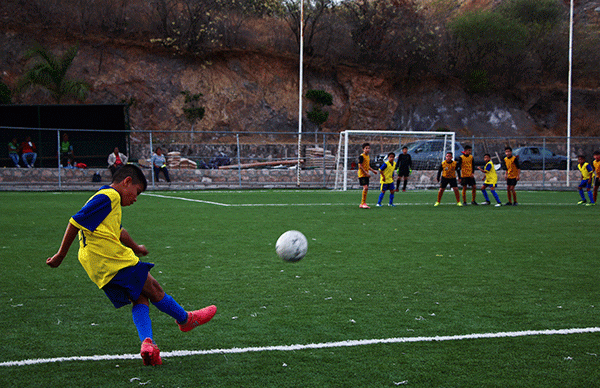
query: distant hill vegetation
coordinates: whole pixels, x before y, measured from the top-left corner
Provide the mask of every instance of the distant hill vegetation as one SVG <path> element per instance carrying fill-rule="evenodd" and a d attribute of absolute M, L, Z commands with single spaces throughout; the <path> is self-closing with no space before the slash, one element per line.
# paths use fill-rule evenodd
<path fill-rule="evenodd" d="M 568 68 L 568 1 L 555 0 L 305 0 L 304 43 L 306 64 L 316 69 L 330 69 L 339 65 L 349 65 L 380 73 L 399 85 L 417 82 L 425 78 L 456 77 L 470 92 L 484 92 L 503 89 L 522 82 L 530 84 L 551 83 L 565 80 Z M 209 58 L 223 51 L 240 50 L 294 57 L 299 53 L 299 0 L 102 0 L 93 2 L 80 0 L 6 0 L 0 3 L 4 30 L 28 29 L 29 33 L 81 41 L 117 42 L 123 44 L 158 48 L 179 54 Z M 574 46 L 574 79 L 581 85 L 597 87 L 600 79 L 600 30 L 599 26 L 600 2 L 578 2 Z"/>

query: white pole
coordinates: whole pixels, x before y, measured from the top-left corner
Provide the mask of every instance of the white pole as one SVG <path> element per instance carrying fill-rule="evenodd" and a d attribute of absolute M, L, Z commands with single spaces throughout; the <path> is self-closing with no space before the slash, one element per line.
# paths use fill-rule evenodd
<path fill-rule="evenodd" d="M 343 169 L 343 177 L 344 181 L 343 186 L 343 191 L 347 191 L 347 165 L 349 150 L 348 151 L 349 140 L 349 136 L 348 131 L 344 131 L 343 133 L 345 134 L 344 139 L 344 148 Z"/>
<path fill-rule="evenodd" d="M 572 95 L 572 74 L 573 30 L 573 16 L 574 4 L 573 0 L 570 0 L 570 22 L 569 45 L 569 60 L 568 83 L 567 125 L 567 148 L 566 153 L 567 157 L 566 180 L 566 184 L 569 188 L 570 180 L 570 172 L 571 154 L 570 150 L 571 136 L 571 117 Z"/>
<path fill-rule="evenodd" d="M 150 164 L 151 166 L 151 179 L 152 187 L 154 190 L 155 186 L 154 171 L 154 166 L 152 162 L 152 160 Z M 152 132 L 150 132 L 149 135 L 150 154 L 152 157 L 153 151 L 153 143 Z"/>
<path fill-rule="evenodd" d="M 299 65 L 299 99 L 298 122 L 298 149 L 297 172 L 297 186 L 300 187 L 300 166 L 301 148 L 302 126 L 302 111 L 303 89 L 303 37 L 304 33 L 303 28 L 303 16 L 304 18 L 303 0 L 301 0 L 300 5 L 300 32 L 299 30 L 300 38 Z"/>

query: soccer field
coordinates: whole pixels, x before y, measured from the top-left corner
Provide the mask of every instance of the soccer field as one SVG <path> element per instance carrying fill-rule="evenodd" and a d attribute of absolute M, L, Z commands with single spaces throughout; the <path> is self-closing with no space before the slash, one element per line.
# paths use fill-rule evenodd
<path fill-rule="evenodd" d="M 151 306 L 154 336 L 163 357 L 163 366 L 144 367 L 139 356 L 140 345 L 129 307 L 117 310 L 87 276 L 77 259 L 77 242 L 59 269 L 49 269 L 44 260 L 57 251 L 70 216 L 80 209 L 92 192 L 31 193 L 0 192 L 1 219 L 0 268 L 0 385 L 12 387 L 310 387 L 584 387 L 597 386 L 600 375 L 600 329 L 597 237 L 599 207 L 576 206 L 579 196 L 576 192 L 518 192 L 519 207 L 455 206 L 452 191 L 445 193 L 441 206 L 434 208 L 436 191 L 397 193 L 394 207 L 359 209 L 360 191 L 230 191 L 150 192 L 142 194 L 134 205 L 123 209 L 123 227 L 151 252 L 143 260 L 157 264 L 151 272 L 165 290 L 190 311 L 215 303 L 219 311 L 210 323 L 183 334 L 171 318 Z M 274 245 L 280 234 L 289 229 L 301 230 L 309 241 L 308 255 L 298 263 L 285 263 L 276 256 Z M 377 190 L 369 192 L 369 204 L 375 204 Z"/>

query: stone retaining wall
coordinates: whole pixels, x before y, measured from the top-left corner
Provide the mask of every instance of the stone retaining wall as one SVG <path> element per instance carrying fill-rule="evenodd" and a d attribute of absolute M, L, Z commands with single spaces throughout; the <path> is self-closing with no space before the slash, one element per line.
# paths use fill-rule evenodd
<path fill-rule="evenodd" d="M 184 169 L 170 169 L 172 184 L 167 184 L 161 174 L 161 181 L 152 186 L 151 170 L 147 169 L 145 171 L 151 189 L 166 190 L 188 189 L 251 188 L 297 188 L 297 174 L 295 169 L 246 169 L 239 171 L 235 169 L 198 169 L 194 170 Z M 99 170 L 91 169 L 84 170 L 66 169 L 60 170 L 60 187 L 59 183 L 59 170 L 54 168 L 0 168 L 0 190 L 6 191 L 17 190 L 76 190 L 93 189 L 102 184 L 110 184 L 112 174 L 106 169 Z M 539 189 L 560 190 L 567 189 L 565 182 L 566 176 L 565 171 L 551 170 L 545 172 L 533 171 L 522 171 L 518 188 L 523 189 Z M 335 188 L 335 171 L 316 169 L 300 170 L 300 188 Z M 409 180 L 409 189 L 431 189 L 437 187 L 436 171 L 414 171 Z M 348 188 L 355 189 L 359 188 L 355 170 L 349 172 Z M 570 171 L 570 188 L 576 188 L 580 180 L 580 172 Z M 92 182 L 92 177 L 95 172 L 100 172 L 102 179 L 102 183 Z M 378 187 L 378 177 L 373 177 L 370 182 L 373 188 Z M 498 188 L 505 188 L 505 183 L 500 179 Z M 480 184 L 482 174 L 477 173 L 476 178 Z"/>

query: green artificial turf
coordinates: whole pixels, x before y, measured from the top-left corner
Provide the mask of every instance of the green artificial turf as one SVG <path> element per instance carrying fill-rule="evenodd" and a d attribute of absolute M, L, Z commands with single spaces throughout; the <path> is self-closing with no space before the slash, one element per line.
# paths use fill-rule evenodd
<path fill-rule="evenodd" d="M 69 219 L 93 193 L 87 192 L 44 193 L 0 192 L 0 353 L 0 382 L 3 386 L 26 387 L 200 387 L 380 387 L 399 386 L 422 387 L 571 387 L 594 386 L 599 377 L 600 332 L 431 341 L 431 337 L 599 327 L 597 226 L 599 207 L 576 206 L 577 192 L 519 192 L 519 207 L 454 206 L 452 192 L 445 193 L 441 206 L 434 207 L 435 191 L 396 193 L 396 207 L 359 209 L 360 191 L 265 191 L 145 192 L 134 205 L 123 210 L 123 226 L 139 244 L 145 244 L 151 253 L 142 259 L 157 264 L 151 272 L 167 292 L 189 310 L 216 303 L 219 311 L 212 321 L 186 334 L 179 331 L 173 319 L 151 307 L 155 340 L 165 356 L 160 367 L 143 367 L 141 359 L 45 362 L 20 367 L 6 362 L 78 356 L 138 354 L 140 346 L 129 306 L 117 310 L 89 279 L 77 260 L 77 241 L 59 269 L 48 268 L 44 260 L 56 252 Z M 274 246 L 280 234 L 293 228 L 304 233 L 309 241 L 308 255 L 298 263 L 285 263 L 276 256 Z M 262 347 L 408 337 L 419 337 L 417 342 L 270 350 Z M 225 352 L 169 357 L 167 352 L 230 349 L 245 348 L 238 353 Z M 374 205 L 378 192 L 369 192 L 369 203 Z"/>

